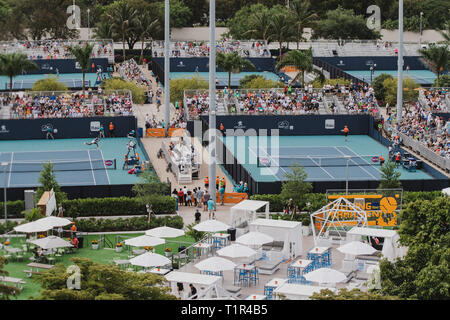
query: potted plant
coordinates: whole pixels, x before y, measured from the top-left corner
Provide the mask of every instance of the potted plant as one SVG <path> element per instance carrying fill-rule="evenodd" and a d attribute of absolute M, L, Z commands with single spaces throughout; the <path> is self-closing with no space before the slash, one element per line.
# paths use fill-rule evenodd
<path fill-rule="evenodd" d="M 8 241 L 7 239 L 4 243 L 5 248 L 6 247 L 9 247 L 10 243 L 9 239 Z"/>
<path fill-rule="evenodd" d="M 146 246 L 143 248 L 147 251 L 152 251 L 153 253 L 153 247 L 151 246 Z"/>
<path fill-rule="evenodd" d="M 310 227 L 310 222 L 311 224 L 310 217 L 308 216 L 304 216 L 302 220 L 301 219 L 302 225 L 302 232 L 304 236 L 309 236 L 311 233 L 312 229 Z"/>
<path fill-rule="evenodd" d="M 97 250 L 99 246 L 99 244 L 98 240 L 95 239 L 91 241 L 92 245 L 92 249 L 95 250 Z"/>
<path fill-rule="evenodd" d="M 166 248 L 165 249 L 165 254 L 167 257 L 171 256 L 172 249 L 168 247 Z"/>
<path fill-rule="evenodd" d="M 123 244 L 119 242 L 119 243 L 116 244 L 116 252 L 122 252 L 123 246 Z"/>

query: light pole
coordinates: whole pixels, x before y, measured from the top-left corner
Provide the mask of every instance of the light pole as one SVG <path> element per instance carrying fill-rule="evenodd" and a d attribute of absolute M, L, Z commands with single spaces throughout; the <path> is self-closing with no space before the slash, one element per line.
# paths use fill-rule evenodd
<path fill-rule="evenodd" d="M 1 165 L 4 166 L 4 208 L 5 224 L 5 228 L 7 225 L 7 189 L 7 185 L 6 170 L 7 172 L 8 163 L 6 162 L 2 162 Z"/>
<path fill-rule="evenodd" d="M 165 114 L 165 133 L 167 137 L 170 119 L 170 81 L 169 77 L 170 73 L 170 23 L 169 25 L 170 17 L 170 5 L 169 0 L 165 0 L 165 25 L 164 30 L 165 36 L 164 73 L 164 92 Z"/>
<path fill-rule="evenodd" d="M 399 0 L 399 37 L 398 60 L 398 64 L 397 97 L 397 109 L 396 122 L 399 123 L 402 119 L 402 114 L 403 86 L 403 82 L 402 84 L 403 78 L 403 0 Z"/>
<path fill-rule="evenodd" d="M 210 0 L 210 48 L 209 71 L 209 148 L 210 152 L 209 156 L 210 160 L 209 165 L 209 191 L 211 199 L 212 199 L 216 205 L 216 190 L 215 188 L 216 172 L 216 104 L 215 98 L 216 88 L 215 78 L 216 70 L 216 57 L 215 34 L 215 0 Z"/>
<path fill-rule="evenodd" d="M 90 40 L 90 10 L 88 7 L 87 11 L 88 17 L 88 40 Z"/>
<path fill-rule="evenodd" d="M 348 195 L 348 188 L 349 172 L 349 161 L 351 160 L 349 156 L 344 157 L 347 158 L 346 169 L 346 195 Z"/>
<path fill-rule="evenodd" d="M 419 49 L 421 48 L 422 36 L 422 22 L 423 12 L 420 12 L 420 30 L 419 45 Z"/>

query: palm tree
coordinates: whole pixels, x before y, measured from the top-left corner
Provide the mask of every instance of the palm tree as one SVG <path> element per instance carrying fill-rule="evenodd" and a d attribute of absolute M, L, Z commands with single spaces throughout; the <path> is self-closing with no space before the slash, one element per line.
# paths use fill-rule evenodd
<path fill-rule="evenodd" d="M 13 78 L 18 75 L 22 74 L 23 71 L 39 70 L 38 65 L 34 62 L 28 59 L 27 55 L 23 53 L 9 53 L 5 54 L 0 54 L 0 74 L 8 76 L 10 80 L 9 84 L 10 88 L 10 92 L 12 92 L 13 86 Z"/>
<path fill-rule="evenodd" d="M 302 35 L 305 27 L 310 27 L 314 25 L 314 20 L 318 18 L 317 14 L 310 11 L 310 1 L 305 1 L 303 2 L 299 0 L 294 0 L 291 4 L 290 11 L 293 21 L 296 26 L 297 30 L 296 41 L 297 39 L 297 51 L 299 48 L 299 42 L 304 39 Z"/>
<path fill-rule="evenodd" d="M 270 24 L 271 16 L 268 10 L 262 10 L 264 11 L 257 12 L 250 17 L 250 23 L 249 25 L 254 27 L 250 30 L 246 31 L 243 35 L 250 34 L 257 40 L 260 36 L 265 42 L 267 41 L 270 27 Z"/>
<path fill-rule="evenodd" d="M 250 61 L 243 58 L 235 51 L 231 53 L 226 54 L 222 53 L 217 53 L 216 60 L 217 66 L 221 69 L 228 73 L 228 88 L 231 88 L 231 73 L 241 73 L 244 69 L 255 70 L 256 68 Z"/>
<path fill-rule="evenodd" d="M 100 21 L 96 26 L 94 30 L 96 39 L 113 39 L 115 35 L 114 36 L 113 28 L 110 22 L 106 21 Z"/>
<path fill-rule="evenodd" d="M 296 81 L 300 74 L 302 75 L 302 85 L 304 85 L 304 78 L 305 72 L 313 72 L 312 51 L 311 46 L 307 51 L 303 52 L 298 50 L 288 52 L 283 58 L 282 60 L 278 62 L 276 66 L 278 70 L 286 66 L 294 66 L 300 71 L 297 75 L 292 81 L 292 83 Z"/>
<path fill-rule="evenodd" d="M 85 87 L 85 73 L 90 70 L 89 69 L 91 65 L 90 66 L 92 51 L 94 46 L 87 43 L 86 43 L 84 47 L 78 46 L 70 46 L 68 47 L 68 51 L 74 56 L 76 60 L 79 64 L 82 71 L 83 83 L 83 93 L 84 95 Z"/>
<path fill-rule="evenodd" d="M 126 36 L 131 30 L 135 21 L 137 14 L 137 10 L 133 8 L 125 1 L 120 1 L 112 4 L 111 7 L 111 11 L 106 13 L 106 15 L 110 20 L 114 31 L 122 36 L 123 54 L 123 58 L 125 61 L 125 48 Z"/>
<path fill-rule="evenodd" d="M 155 35 L 158 31 L 160 27 L 159 20 L 156 18 L 152 18 L 148 11 L 143 11 L 138 17 L 136 23 L 136 33 L 140 35 L 140 39 L 142 44 L 141 47 L 140 63 L 142 63 L 143 59 L 144 44 L 145 40 L 150 38 L 153 39 Z"/>
<path fill-rule="evenodd" d="M 430 67 L 433 72 L 437 75 L 437 82 L 439 82 L 440 73 L 448 68 L 450 55 L 450 51 L 448 49 L 448 45 L 430 45 L 428 49 L 419 49 L 419 53 L 420 53 L 422 57 Z"/>
<path fill-rule="evenodd" d="M 290 40 L 290 33 L 291 23 L 288 18 L 286 14 L 280 13 L 272 16 L 269 26 L 270 25 L 268 40 L 278 41 L 280 49 L 279 54 L 279 58 L 281 61 L 282 49 L 282 43 L 285 41 Z"/>
<path fill-rule="evenodd" d="M 440 34 L 444 37 L 444 41 L 442 42 L 449 44 L 450 44 L 450 23 L 446 23 L 444 31 L 439 31 Z"/>

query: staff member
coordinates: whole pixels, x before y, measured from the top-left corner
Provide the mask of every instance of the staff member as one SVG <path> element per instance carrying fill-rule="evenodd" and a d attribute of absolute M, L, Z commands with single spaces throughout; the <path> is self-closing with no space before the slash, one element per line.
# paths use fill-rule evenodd
<path fill-rule="evenodd" d="M 219 180 L 220 182 L 219 176 L 216 176 L 216 190 L 220 189 L 219 188 Z"/>
<path fill-rule="evenodd" d="M 349 129 L 348 129 L 347 125 L 345 125 L 343 130 L 340 131 L 344 132 L 345 137 L 345 141 L 347 141 L 347 137 L 349 133 Z"/>
<path fill-rule="evenodd" d="M 398 167 L 398 164 L 399 166 L 401 156 L 400 152 L 397 152 L 395 156 L 396 167 Z"/>
<path fill-rule="evenodd" d="M 111 121 L 109 124 L 109 137 L 113 137 L 115 136 L 114 132 L 115 128 L 113 123 Z"/>
<path fill-rule="evenodd" d="M 207 175 L 204 180 L 205 189 L 206 188 L 210 187 L 209 186 L 209 178 Z"/>
<path fill-rule="evenodd" d="M 385 161 L 384 157 L 380 155 L 379 159 L 380 163 L 380 166 L 384 166 L 383 165 Z"/>

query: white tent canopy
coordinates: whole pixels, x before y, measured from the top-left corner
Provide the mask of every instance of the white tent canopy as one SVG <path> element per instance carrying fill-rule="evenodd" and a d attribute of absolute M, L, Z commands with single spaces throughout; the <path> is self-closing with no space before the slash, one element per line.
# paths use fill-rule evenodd
<path fill-rule="evenodd" d="M 159 254 L 156 254 L 151 252 L 147 252 L 145 253 L 140 255 L 129 260 L 132 265 L 144 267 L 148 268 L 151 267 L 157 267 L 166 265 L 172 262 L 171 261 L 171 260 Z"/>
<path fill-rule="evenodd" d="M 306 285 L 296 284 L 285 283 L 279 287 L 275 289 L 273 293 L 277 295 L 284 295 L 287 299 L 294 300 L 306 300 L 315 293 L 319 293 L 322 290 L 327 289 L 333 292 L 337 292 L 335 288 L 319 286 Z"/>
<path fill-rule="evenodd" d="M 230 224 L 235 227 L 241 223 L 245 221 L 251 221 L 256 219 L 256 211 L 261 208 L 265 206 L 265 214 L 266 218 L 269 218 L 269 202 L 267 201 L 248 200 L 244 200 L 233 206 L 230 210 Z M 240 218 L 235 220 L 235 216 L 238 216 L 240 213 Z"/>
<path fill-rule="evenodd" d="M 161 227 L 159 227 L 151 229 L 146 231 L 145 234 L 149 236 L 163 238 L 173 238 L 181 236 L 182 236 L 186 233 L 183 230 L 169 227 L 165 226 Z"/>
<path fill-rule="evenodd" d="M 216 288 L 216 292 L 222 281 L 222 277 L 218 276 L 198 274 L 196 273 L 181 272 L 177 271 L 173 271 L 165 275 L 166 280 L 170 282 L 173 294 L 177 294 L 177 283 L 183 283 L 185 288 L 181 295 L 181 299 L 188 299 L 189 291 L 189 287 L 186 287 L 190 284 L 193 284 L 197 289 L 197 299 L 203 299 L 201 298 L 211 299 L 214 290 L 210 290 L 213 288 Z"/>
<path fill-rule="evenodd" d="M 219 257 L 211 257 L 200 262 L 195 265 L 196 268 L 202 271 L 220 272 L 221 271 L 233 270 L 236 266 L 236 264 L 230 260 Z"/>
<path fill-rule="evenodd" d="M 55 236 L 49 236 L 44 238 L 33 240 L 28 240 L 28 242 L 36 245 L 42 248 L 43 249 L 53 249 L 67 247 L 72 247 L 72 245 L 70 242 L 66 241 L 59 237 Z"/>
<path fill-rule="evenodd" d="M 259 218 L 251 222 L 249 226 L 250 231 L 256 231 L 261 232 L 273 238 L 273 241 L 284 241 L 282 252 L 284 258 L 293 258 L 298 256 L 302 254 L 302 237 L 301 222 L 281 220 L 267 219 L 263 219 Z"/>
<path fill-rule="evenodd" d="M 389 260 L 392 261 L 396 258 L 404 256 L 406 254 L 407 248 L 405 247 L 400 247 L 398 244 L 399 236 L 397 232 L 393 230 L 380 229 L 376 228 L 368 228 L 354 227 L 349 231 L 347 233 L 347 237 L 352 240 L 360 241 L 362 236 L 367 236 L 380 238 L 384 238 L 383 248 L 382 251 L 382 255 Z"/>
<path fill-rule="evenodd" d="M 148 236 L 149 235 L 143 235 L 134 238 L 126 239 L 124 243 L 131 246 L 138 247 L 152 246 L 152 247 L 163 244 L 166 242 L 165 240 L 160 238 Z"/>

